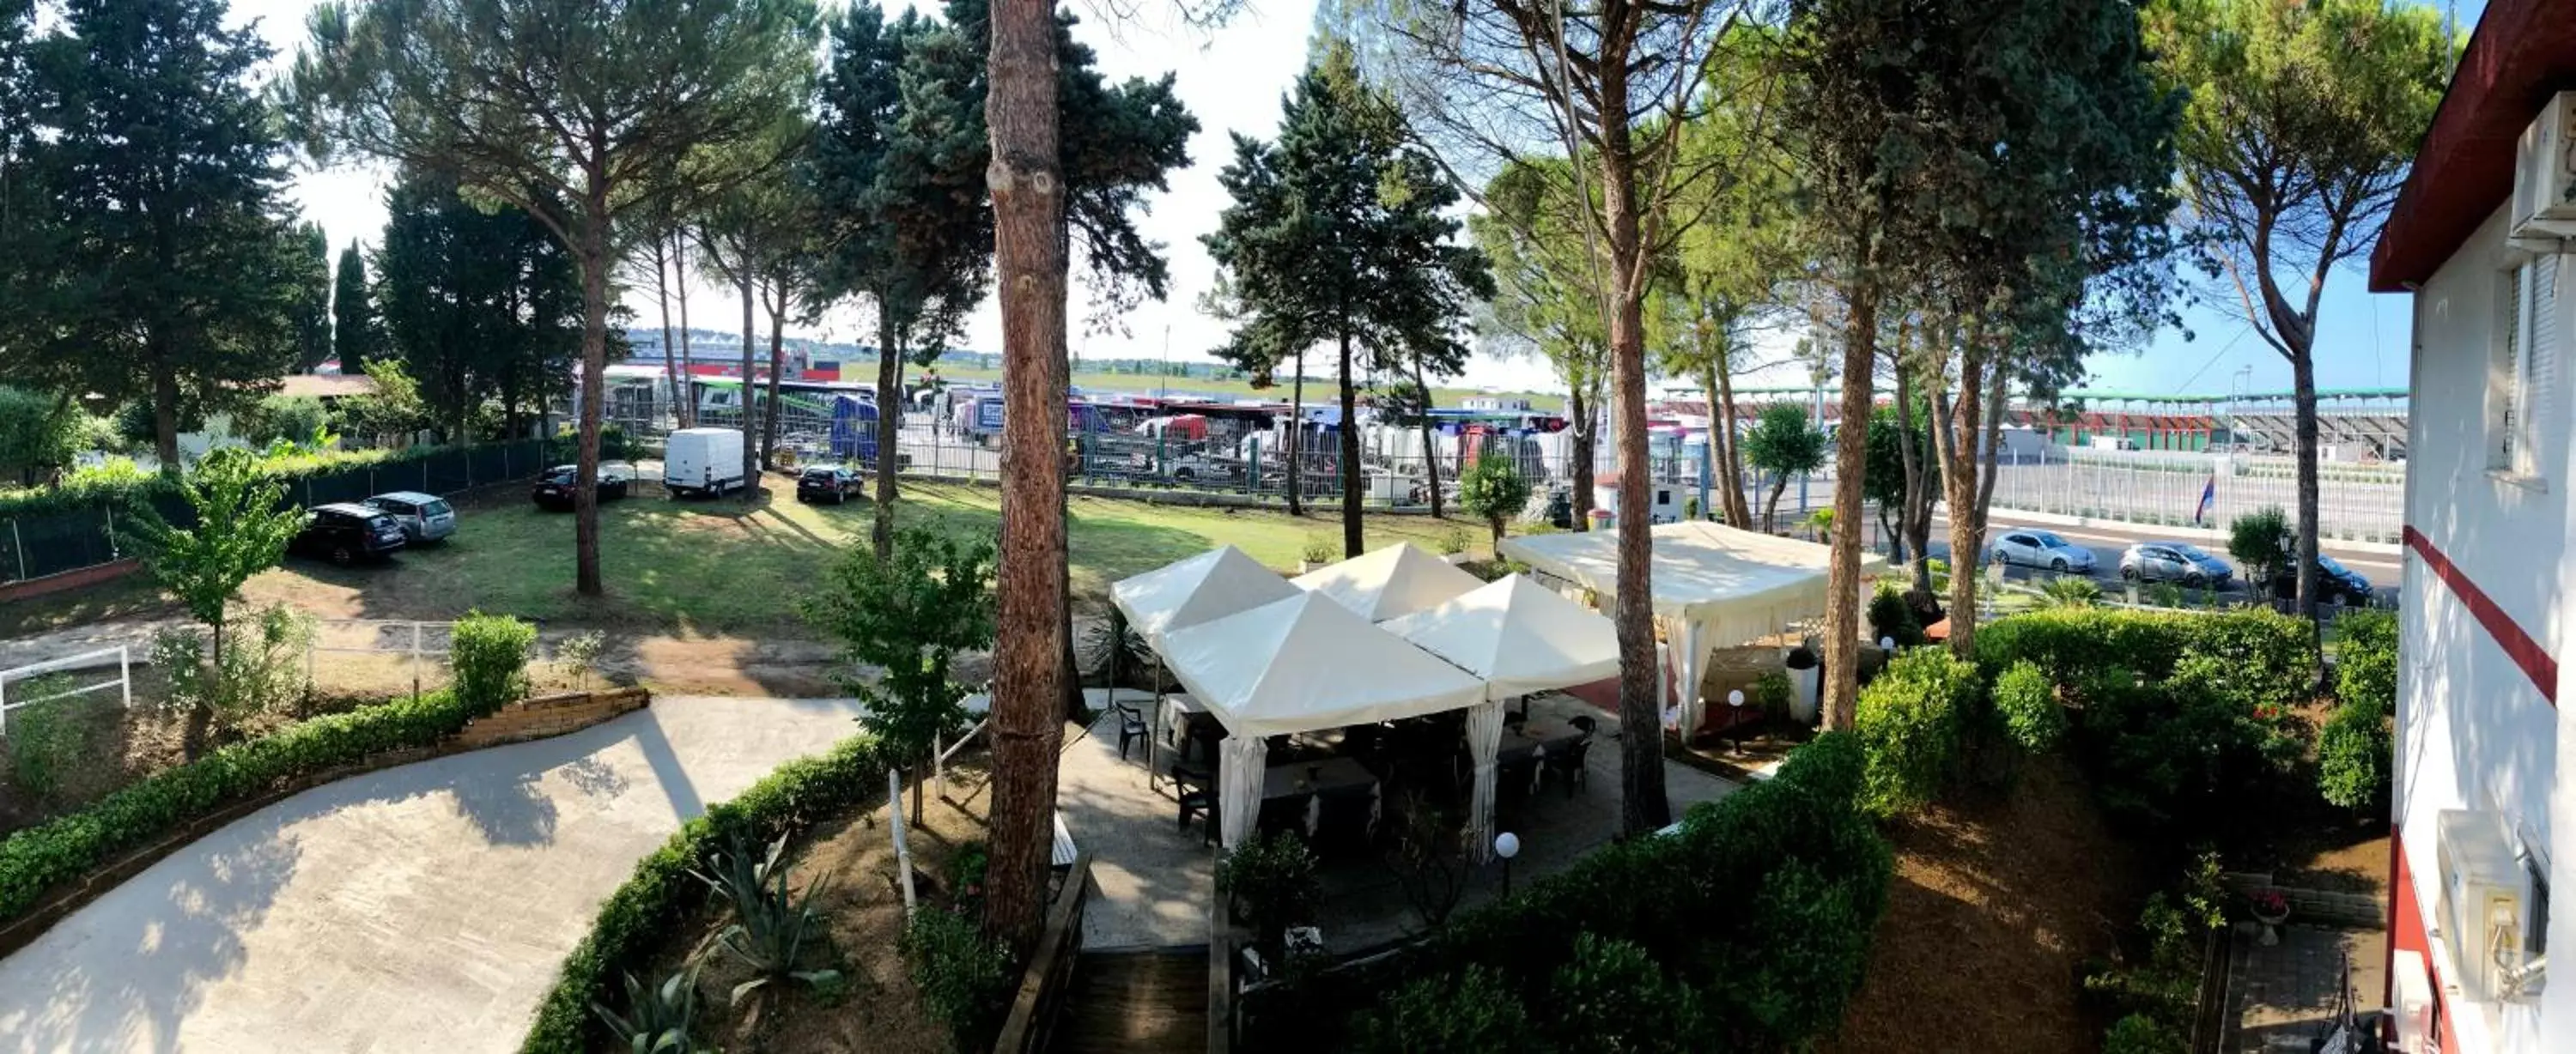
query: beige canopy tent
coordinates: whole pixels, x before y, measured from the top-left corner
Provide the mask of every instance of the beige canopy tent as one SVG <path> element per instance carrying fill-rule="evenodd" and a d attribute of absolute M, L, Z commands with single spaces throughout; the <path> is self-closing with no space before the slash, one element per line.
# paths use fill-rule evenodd
<path fill-rule="evenodd" d="M 1289 598 L 1169 632 L 1160 645 L 1167 667 L 1229 732 L 1220 753 L 1219 795 L 1222 843 L 1236 848 L 1253 832 L 1261 803 L 1267 764 L 1263 737 L 1407 718 L 1484 704 L 1487 690 L 1481 680 L 1369 622 L 1323 594 L 1292 590 Z"/>
<path fill-rule="evenodd" d="M 1170 632 L 1297 595 L 1300 590 L 1238 549 L 1230 545 L 1116 582 L 1112 587 L 1112 602 L 1137 632 L 1156 645 Z"/>
<path fill-rule="evenodd" d="M 1381 622 L 1427 609 L 1486 585 L 1482 580 L 1413 545 L 1401 542 L 1318 569 L 1290 580 L 1296 587 L 1326 595 L 1372 622 Z"/>
<path fill-rule="evenodd" d="M 1823 614 L 1828 603 L 1828 546 L 1739 530 L 1703 520 L 1653 525 L 1650 582 L 1654 614 L 1671 649 L 1676 680 L 1682 686 L 1683 728 L 1698 728 L 1702 702 L 1698 697 L 1699 675 L 1710 650 L 1746 643 Z M 1594 593 L 1604 609 L 1615 600 L 1617 563 L 1615 531 L 1527 536 L 1504 539 L 1501 554 L 1528 564 L 1542 578 Z M 1885 558 L 1864 552 L 1861 570 L 1864 577 L 1886 569 Z"/>

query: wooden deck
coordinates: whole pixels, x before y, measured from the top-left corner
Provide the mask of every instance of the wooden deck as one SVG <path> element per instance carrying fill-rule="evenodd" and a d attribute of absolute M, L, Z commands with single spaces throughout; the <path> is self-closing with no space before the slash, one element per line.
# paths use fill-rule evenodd
<path fill-rule="evenodd" d="M 1083 953 L 1075 968 L 1073 981 L 1049 1045 L 1054 1054 L 1203 1054 L 1208 1040 L 1208 958 L 1203 949 Z"/>

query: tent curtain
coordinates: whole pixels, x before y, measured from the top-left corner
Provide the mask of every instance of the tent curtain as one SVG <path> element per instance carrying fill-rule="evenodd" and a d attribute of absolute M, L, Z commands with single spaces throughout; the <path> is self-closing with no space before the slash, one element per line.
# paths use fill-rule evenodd
<path fill-rule="evenodd" d="M 1505 721 L 1504 701 L 1496 699 L 1467 708 L 1466 735 L 1473 763 L 1473 782 L 1469 821 L 1463 833 L 1469 858 L 1481 864 L 1492 859 L 1499 742 Z"/>
<path fill-rule="evenodd" d="M 1266 772 L 1266 745 L 1262 737 L 1235 735 L 1222 740 L 1220 752 L 1220 812 L 1222 845 L 1229 850 L 1236 849 L 1249 840 L 1256 828 L 1262 803 Z"/>
<path fill-rule="evenodd" d="M 1706 645 L 1707 638 L 1698 622 L 1688 619 L 1680 619 L 1671 626 L 1668 635 L 1673 671 L 1678 685 L 1674 694 L 1683 712 L 1681 734 L 1685 742 L 1702 726 L 1704 700 L 1700 698 L 1701 676 L 1708 649 Z"/>

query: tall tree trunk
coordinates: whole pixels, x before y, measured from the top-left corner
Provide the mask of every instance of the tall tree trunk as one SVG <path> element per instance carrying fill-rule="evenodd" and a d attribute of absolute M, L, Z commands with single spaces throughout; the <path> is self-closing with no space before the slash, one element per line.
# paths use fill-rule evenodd
<path fill-rule="evenodd" d="M 162 474 L 176 477 L 182 472 L 177 438 L 178 433 L 180 393 L 175 368 L 169 363 L 169 357 L 157 335 L 148 340 L 146 353 L 150 358 L 150 378 L 153 395 L 155 450 Z"/>
<path fill-rule="evenodd" d="M 1867 467 L 1867 424 L 1872 409 L 1879 290 L 1868 245 L 1863 244 L 1859 272 L 1850 291 L 1842 371 L 1833 508 L 1836 520 L 1851 526 L 1830 533 L 1827 611 L 1824 623 L 1824 725 L 1830 729 L 1851 729 L 1855 718 L 1860 634 L 1861 551 L 1865 528 L 1861 513 Z"/>
<path fill-rule="evenodd" d="M 1912 566 L 1913 589 L 1928 596 L 1931 588 L 1927 560 L 1928 540 L 1915 532 L 1914 514 L 1923 493 L 1927 488 L 1925 453 L 1919 449 L 1915 437 L 1912 371 L 1904 360 L 1907 349 L 1901 336 L 1895 368 L 1898 440 L 1904 479 L 1903 494 L 1899 504 L 1897 533 L 1901 559 L 1909 560 Z"/>
<path fill-rule="evenodd" d="M 760 460 L 764 469 L 776 468 L 775 452 L 780 440 L 781 425 L 783 358 L 783 321 L 785 292 L 782 287 L 778 292 L 778 304 L 773 305 L 769 313 L 770 330 L 769 357 L 770 376 L 766 386 L 770 408 L 764 418 Z"/>
<path fill-rule="evenodd" d="M 1056 791 L 1062 669 L 1060 631 L 1066 619 L 1063 442 L 1065 392 L 1055 362 L 1064 348 L 1066 296 L 1059 159 L 1054 10 L 1049 0 L 1001 0 L 993 6 L 987 113 L 992 158 L 987 172 L 996 225 L 996 265 L 1004 338 L 1005 404 L 1046 410 L 1005 415 L 993 726 L 994 771 L 986 928 L 1018 953 L 1030 948 L 1041 920 Z"/>
<path fill-rule="evenodd" d="M 648 242 L 651 257 L 656 268 L 655 287 L 661 322 L 662 350 L 675 422 L 685 427 L 688 419 L 683 405 L 687 400 L 687 386 L 683 380 L 673 331 L 669 285 L 669 243 L 666 235 L 657 235 Z"/>
<path fill-rule="evenodd" d="M 1959 395 L 1946 420 L 1935 422 L 1935 442 L 1945 460 L 1942 482 L 1948 508 L 1951 574 L 1949 597 L 1950 645 L 1955 657 L 1973 660 L 1979 566 L 1985 557 L 1975 514 L 1977 487 L 1976 438 L 1980 433 L 1986 354 L 1981 326 L 1971 322 L 1960 350 Z"/>
<path fill-rule="evenodd" d="M 2315 626 L 2318 603 L 2318 533 L 2320 493 L 2319 468 L 2319 431 L 2313 361 L 2311 349 L 2299 345 L 2291 356 L 2295 418 L 2296 510 L 2294 527 L 2295 593 L 2298 614 Z"/>
<path fill-rule="evenodd" d="M 1598 394 L 1588 394 L 1588 384 L 1577 383 L 1569 386 L 1569 411 L 1572 418 L 1572 494 L 1569 499 L 1572 529 L 1579 532 L 1589 532 L 1596 482 Z"/>
<path fill-rule="evenodd" d="M 1424 401 L 1419 421 L 1423 440 L 1423 458 L 1427 474 L 1431 515 L 1436 519 L 1445 518 L 1439 462 L 1436 447 L 1436 431 L 1431 413 L 1432 400 L 1420 359 L 1416 357 L 1413 363 L 1415 384 Z"/>
<path fill-rule="evenodd" d="M 1671 822 L 1663 768 L 1662 710 L 1651 591 L 1651 517 L 1642 308 L 1644 250 L 1636 192 L 1637 173 L 1627 124 L 1612 120 L 1602 129 L 1602 192 L 1616 299 L 1608 322 L 1616 412 L 1620 471 L 1615 616 L 1621 664 L 1620 683 L 1621 756 L 1623 765 L 1622 834 L 1632 837 L 1648 834 Z M 1628 113 L 1624 67 L 1613 64 L 1604 72 L 1603 87 L 1604 113 Z M 1687 704 L 1696 694 L 1698 685 L 1678 685 L 1678 696 Z"/>
<path fill-rule="evenodd" d="M 1733 349 L 1731 345 L 1720 349 L 1716 375 L 1717 395 L 1722 411 L 1727 441 L 1725 458 L 1721 466 L 1725 475 L 1726 505 L 1730 525 L 1740 528 L 1750 528 L 1752 523 L 1745 487 L 1745 481 L 1740 438 L 1737 434 L 1738 410 L 1731 383 L 1731 361 Z"/>
<path fill-rule="evenodd" d="M 743 334 L 741 372 L 741 418 L 743 482 L 739 500 L 746 506 L 758 502 L 762 483 L 756 433 L 757 419 L 755 412 L 756 366 L 755 290 L 747 250 L 736 264 L 740 271 Z M 768 411 L 775 413 L 774 401 Z"/>
<path fill-rule="evenodd" d="M 690 333 L 686 242 L 681 232 L 675 229 L 669 236 L 674 247 L 672 252 L 673 284 L 679 309 L 678 352 L 686 393 L 683 397 L 678 420 L 682 427 L 697 427 L 698 419 L 693 377 L 692 342 Z"/>
<path fill-rule="evenodd" d="M 1339 477 L 1341 484 L 1343 539 L 1346 559 L 1363 554 L 1365 543 L 1362 518 L 1362 508 L 1365 480 L 1360 461 L 1360 445 L 1356 422 L 1356 379 L 1353 360 L 1351 335 L 1346 331 L 1340 335 L 1339 356 L 1339 395 L 1340 417 L 1337 428 Z"/>
<path fill-rule="evenodd" d="M 1292 378 L 1292 410 L 1287 434 L 1286 469 L 1287 481 L 1286 502 L 1290 516 L 1302 516 L 1301 496 L 1302 490 L 1302 449 L 1304 445 L 1304 424 L 1302 396 L 1304 352 L 1301 348 L 1294 358 L 1294 374 Z"/>
<path fill-rule="evenodd" d="M 580 595 L 595 597 L 604 593 L 600 561 L 600 526 L 597 491 L 604 398 L 609 282 L 608 272 L 613 263 L 607 236 L 610 213 L 604 177 L 592 172 L 580 236 L 584 310 L 581 377 L 578 401 L 578 446 L 575 503 L 577 571 L 575 588 Z"/>
<path fill-rule="evenodd" d="M 1976 544 L 1982 550 L 1988 534 L 1988 511 L 1991 505 L 1997 476 L 1996 468 L 2001 444 L 2000 430 L 2006 409 L 2008 372 L 1999 358 L 1990 364 L 1985 400 L 1981 413 L 1983 421 L 1982 442 L 1978 454 L 1981 467 L 1977 480 L 1977 495 L 1972 525 Z"/>
<path fill-rule="evenodd" d="M 873 551 L 880 562 L 891 558 L 895 530 L 893 505 L 898 494 L 896 451 L 898 419 L 894 411 L 900 397 L 903 362 L 895 343 L 895 327 L 881 310 L 878 327 L 879 361 L 876 387 L 878 416 L 875 425 L 875 505 L 871 538 Z"/>

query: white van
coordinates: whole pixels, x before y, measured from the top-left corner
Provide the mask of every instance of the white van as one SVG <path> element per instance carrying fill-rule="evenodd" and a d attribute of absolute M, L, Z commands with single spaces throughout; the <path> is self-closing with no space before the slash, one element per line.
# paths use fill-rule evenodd
<path fill-rule="evenodd" d="M 666 490 L 674 497 L 689 495 L 719 495 L 745 487 L 743 433 L 735 429 L 702 427 L 674 431 L 669 435 L 664 456 L 664 482 Z"/>

